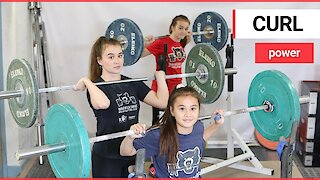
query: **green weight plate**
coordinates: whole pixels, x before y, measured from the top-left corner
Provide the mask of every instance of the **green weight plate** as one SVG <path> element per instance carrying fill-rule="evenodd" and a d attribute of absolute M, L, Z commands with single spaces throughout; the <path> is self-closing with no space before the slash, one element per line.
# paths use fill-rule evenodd
<path fill-rule="evenodd" d="M 10 110 L 13 117 L 17 124 L 21 127 L 27 128 L 33 125 L 37 117 L 39 105 L 38 100 L 38 87 L 35 78 L 34 74 L 30 65 L 26 60 L 22 59 L 14 59 L 10 64 L 8 69 L 7 78 L 7 91 L 21 91 L 25 93 L 20 97 L 12 98 L 8 99 Z"/>
<path fill-rule="evenodd" d="M 48 111 L 45 120 L 45 142 L 47 145 L 54 144 L 63 143 L 66 145 L 66 149 L 60 152 L 56 152 L 48 154 L 48 158 L 52 169 L 56 177 L 61 178 L 87 178 L 90 174 L 91 160 L 90 143 L 88 135 L 85 127 L 83 123 L 82 119 L 77 111 L 71 105 L 67 104 L 54 104 Z"/>
<path fill-rule="evenodd" d="M 185 73 L 189 73 L 202 72 L 209 74 L 204 77 L 191 77 L 186 79 L 187 85 L 195 88 L 199 94 L 201 98 L 202 103 L 212 103 L 216 101 L 220 96 L 222 92 L 224 86 L 224 82 L 225 74 L 224 69 L 221 58 L 218 52 L 211 44 L 205 44 L 201 43 L 203 44 L 198 44 L 193 47 L 190 51 L 187 58 L 185 66 Z"/>
<path fill-rule="evenodd" d="M 260 73 L 256 75 L 252 81 L 249 89 L 248 98 L 248 106 L 250 107 L 263 105 L 266 102 L 270 102 L 273 106 L 273 111 L 269 112 L 262 110 L 261 111 L 249 112 L 254 126 L 263 137 L 269 140 L 274 141 L 278 141 L 281 136 L 287 138 L 290 136 L 292 125 L 294 121 L 299 121 L 300 117 L 300 106 L 299 97 L 296 89 L 290 79 L 286 75 L 279 71 L 275 70 L 268 70 Z"/>

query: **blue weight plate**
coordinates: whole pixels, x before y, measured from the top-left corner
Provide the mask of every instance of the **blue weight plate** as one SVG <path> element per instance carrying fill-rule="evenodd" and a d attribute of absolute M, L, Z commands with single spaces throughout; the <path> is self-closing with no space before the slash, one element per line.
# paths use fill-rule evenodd
<path fill-rule="evenodd" d="M 271 103 L 273 106 L 273 112 L 267 112 L 263 110 L 260 111 L 250 112 L 250 115 L 254 126 L 263 137 L 269 140 L 274 141 L 278 141 L 281 136 L 288 138 L 290 135 L 293 122 L 300 120 L 300 106 L 299 97 L 296 89 L 290 79 L 286 75 L 279 71 L 275 70 L 268 70 L 260 73 L 256 75 L 252 81 L 249 89 L 248 98 L 248 106 L 250 107 L 263 105 L 266 101 Z"/>
<path fill-rule="evenodd" d="M 26 60 L 22 59 L 14 59 L 10 64 L 8 69 L 7 78 L 7 91 L 21 91 L 25 93 L 20 97 L 12 98 L 8 99 L 10 110 L 13 117 L 17 124 L 21 127 L 27 128 L 32 126 L 37 118 L 39 105 L 38 102 L 38 86 L 32 69 L 30 65 Z"/>
<path fill-rule="evenodd" d="M 91 162 L 90 141 L 85 127 L 83 123 L 82 119 L 77 111 L 71 105 L 67 104 L 54 104 L 48 111 L 45 120 L 45 142 L 47 145 L 54 144 L 63 143 L 66 145 L 66 149 L 60 152 L 56 152 L 48 154 L 48 158 L 52 169 L 56 177 L 61 178 L 88 178 L 90 174 Z"/>
<path fill-rule="evenodd" d="M 194 87 L 198 92 L 201 98 L 201 102 L 207 104 L 215 102 L 220 96 L 222 92 L 224 85 L 225 74 L 223 64 L 220 56 L 218 52 L 212 45 L 208 44 L 196 44 L 190 51 L 187 58 L 185 66 L 185 73 L 193 73 L 197 72 L 204 73 L 208 73 L 208 75 L 203 78 L 195 77 L 190 77 L 186 78 L 186 83 L 187 81 L 188 86 Z"/>
<path fill-rule="evenodd" d="M 144 41 L 142 33 L 140 29 L 136 23 L 129 19 L 125 18 L 120 18 L 122 19 L 117 19 L 110 24 L 107 29 L 105 35 L 106 37 L 118 39 L 121 42 L 123 51 L 124 51 L 124 66 L 128 66 L 132 65 L 138 61 L 143 51 L 144 47 Z"/>
<path fill-rule="evenodd" d="M 224 18 L 219 14 L 215 12 L 204 12 L 199 15 L 195 20 L 193 24 L 193 33 L 199 32 L 203 32 L 214 31 L 214 33 L 204 34 L 194 34 L 193 37 L 194 41 L 196 44 L 201 43 L 208 43 L 214 46 L 218 51 L 222 49 L 225 45 L 228 39 L 229 32 L 228 31 L 228 27 L 226 22 Z"/>

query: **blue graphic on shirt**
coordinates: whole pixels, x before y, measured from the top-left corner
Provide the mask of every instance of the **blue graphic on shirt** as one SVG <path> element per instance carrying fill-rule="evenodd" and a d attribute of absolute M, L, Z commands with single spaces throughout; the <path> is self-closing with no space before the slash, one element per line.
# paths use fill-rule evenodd
<path fill-rule="evenodd" d="M 171 175 L 169 176 L 174 176 L 178 177 L 178 175 L 179 171 L 183 172 L 186 174 L 190 174 L 194 173 L 195 169 L 197 172 L 200 165 L 201 156 L 200 155 L 200 151 L 199 147 L 195 147 L 194 149 L 183 151 L 178 151 L 177 154 L 177 161 L 176 165 L 172 166 L 172 164 L 167 164 L 169 174 Z"/>

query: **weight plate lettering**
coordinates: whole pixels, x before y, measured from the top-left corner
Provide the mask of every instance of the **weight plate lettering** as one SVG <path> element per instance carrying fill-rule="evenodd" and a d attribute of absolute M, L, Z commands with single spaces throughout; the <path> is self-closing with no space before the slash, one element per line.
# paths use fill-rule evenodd
<path fill-rule="evenodd" d="M 195 33 L 193 36 L 194 41 L 196 44 L 201 43 L 207 43 L 213 45 L 218 51 L 222 49 L 225 45 L 228 39 L 228 27 L 226 22 L 224 18 L 219 14 L 215 12 L 205 12 L 201 14 L 195 19 L 195 20 L 193 24 L 193 33 Z M 211 33 L 203 34 L 196 34 L 196 32 L 209 32 Z"/>
<path fill-rule="evenodd" d="M 30 65 L 26 60 L 22 59 L 14 59 L 10 64 L 8 69 L 7 78 L 7 91 L 20 91 L 24 93 L 20 97 L 12 98 L 8 99 L 9 107 L 12 115 L 17 124 L 21 127 L 27 128 L 32 126 L 37 118 L 39 105 L 38 98 L 38 88 L 36 80 L 32 69 Z"/>
<path fill-rule="evenodd" d="M 192 48 L 189 53 L 186 61 L 185 70 L 186 73 L 193 73 L 197 72 L 204 73 L 208 73 L 208 75 L 201 77 L 190 77 L 186 79 L 187 85 L 193 87 L 199 94 L 201 98 L 202 103 L 212 103 L 216 101 L 220 96 L 222 92 L 224 86 L 224 82 L 225 74 L 224 69 L 221 58 L 218 52 L 214 47 L 209 44 L 198 44 Z"/>
<path fill-rule="evenodd" d="M 142 33 L 140 29 L 136 23 L 129 19 L 125 18 L 121 18 L 114 21 L 109 25 L 106 31 L 105 36 L 110 38 L 114 38 L 120 41 L 124 54 L 124 66 L 128 66 L 132 65 L 138 61 L 143 51 L 144 47 L 144 41 Z"/>
<path fill-rule="evenodd" d="M 251 107 L 256 106 L 260 106 L 266 103 L 270 103 L 274 106 L 272 112 L 268 112 L 263 110 L 261 111 L 249 112 L 254 126 L 264 138 L 273 141 L 278 141 L 281 136 L 288 138 L 291 132 L 292 125 L 294 121 L 299 121 L 300 117 L 300 106 L 299 97 L 296 89 L 290 79 L 286 75 L 279 71 L 275 70 L 268 70 L 260 73 L 256 75 L 252 81 L 249 89 L 248 98 L 248 106 Z"/>

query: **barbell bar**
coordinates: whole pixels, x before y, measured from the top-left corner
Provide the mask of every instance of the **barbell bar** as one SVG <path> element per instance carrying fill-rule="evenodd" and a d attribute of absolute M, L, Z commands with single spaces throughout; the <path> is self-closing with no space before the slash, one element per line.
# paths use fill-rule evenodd
<path fill-rule="evenodd" d="M 122 48 L 124 53 L 124 57 L 129 57 L 125 59 L 124 66 L 129 66 L 135 64 L 140 58 L 144 48 L 144 38 L 142 32 L 139 27 L 135 22 L 130 19 L 126 18 L 120 18 L 111 22 L 108 26 L 105 32 L 105 36 L 110 38 L 114 38 L 121 42 Z M 193 24 L 192 31 L 193 40 L 197 44 L 203 43 L 211 45 L 219 51 L 224 47 L 228 39 L 229 35 L 229 30 L 226 22 L 224 18 L 219 14 L 215 12 L 204 12 L 199 15 L 195 20 Z"/>
<path fill-rule="evenodd" d="M 27 128 L 33 125 L 37 117 L 39 105 L 38 103 L 39 93 L 55 92 L 56 91 L 69 90 L 73 89 L 73 85 L 69 86 L 52 87 L 39 89 L 32 69 L 29 63 L 23 59 L 14 59 L 9 65 L 7 77 L 7 91 L 0 91 L 0 99 L 8 99 L 10 110 L 17 124 L 21 127 Z M 224 85 L 224 81 L 225 75 L 236 74 L 237 70 L 234 68 L 224 69 L 223 63 L 219 54 L 215 48 L 207 44 L 198 44 L 192 48 L 186 60 L 186 68 L 184 74 L 171 75 L 167 75 L 166 79 L 187 77 L 187 85 L 194 87 L 199 92 L 202 103 L 212 103 L 218 99 L 222 92 Z M 142 78 L 114 81 L 97 83 L 97 85 L 138 81 L 154 80 L 154 77 L 146 77 Z"/>
<path fill-rule="evenodd" d="M 100 85 L 104 85 L 120 83 L 124 83 L 142 81 L 148 81 L 155 80 L 155 79 L 154 75 L 153 77 L 146 77 L 138 78 L 123 80 L 112 81 L 95 83 L 94 84 L 98 86 Z M 23 90 L 15 90 L 11 91 L 0 91 L 0 99 L 7 99 L 11 98 L 20 97 L 25 94 Z M 44 93 L 60 91 L 69 90 L 73 90 L 73 89 L 75 85 L 69 85 L 65 86 L 60 86 L 56 87 L 42 88 L 38 90 L 38 93 Z M 207 73 L 183 73 L 185 74 L 166 75 L 165 78 L 166 79 L 182 78 L 193 77 L 197 77 L 202 78 L 200 77 L 205 76 L 209 74 Z M 226 75 L 232 74 L 236 74 L 237 72 L 238 71 L 234 68 L 228 68 L 224 70 Z"/>
<path fill-rule="evenodd" d="M 20 160 L 30 158 L 32 157 L 46 155 L 50 153 L 60 152 L 65 150 L 67 146 L 65 143 L 56 143 L 58 144 L 53 144 L 40 146 L 32 148 L 19 151 L 18 150 L 15 154 L 17 160 Z M 90 144 L 98 142 L 100 142 L 117 138 L 133 135 L 135 134 L 133 130 L 128 130 L 126 131 L 125 131 L 109 134 L 104 135 L 90 138 L 89 140 Z"/>
<path fill-rule="evenodd" d="M 96 86 L 112 84 L 123 83 L 135 82 L 142 81 L 148 81 L 155 80 L 155 76 L 150 76 L 152 77 L 147 77 L 137 78 L 122 80 L 110 81 L 104 82 L 94 83 Z M 203 73 L 199 72 L 197 73 L 187 73 L 170 75 L 166 75 L 165 78 L 166 79 L 182 78 L 195 77 L 201 79 L 209 74 L 207 73 Z M 25 94 L 23 90 L 13 90 L 9 91 L 0 91 L 0 100 L 2 99 L 6 99 L 20 97 Z M 42 88 L 38 90 L 38 93 L 44 93 L 62 91 L 69 90 L 73 90 L 75 85 L 67 85 L 65 86 L 60 86 L 54 87 Z M 236 72 L 238 71 L 234 68 L 228 68 L 226 69 L 225 70 L 225 75 L 234 74 L 238 73 Z"/>
<path fill-rule="evenodd" d="M 264 110 L 264 111 L 268 112 L 272 112 L 274 108 L 273 105 L 268 102 L 266 102 L 266 104 L 259 106 L 245 108 L 234 110 L 232 110 L 224 112 L 224 117 L 226 117 L 239 114 L 247 113 Z M 214 118 L 214 120 L 219 120 L 221 117 L 220 113 L 215 115 L 208 115 L 198 118 L 198 120 L 204 120 Z M 301 96 L 299 99 L 300 104 L 309 103 L 310 101 L 310 97 L 308 96 Z"/>
<path fill-rule="evenodd" d="M 135 82 L 142 81 L 146 81 L 155 80 L 155 77 L 153 76 L 151 77 L 146 77 L 130 79 L 122 80 L 110 81 L 104 82 L 94 83 L 96 86 L 112 84 L 123 83 Z M 62 91 L 69 90 L 73 90 L 75 85 L 67 85 L 65 86 L 60 86 L 54 87 L 42 88 L 38 90 L 38 93 L 44 93 Z M 12 90 L 10 91 L 1 91 L 0 94 L 0 99 L 4 99 L 20 97 L 26 93 L 22 90 Z M 201 78 L 201 76 L 206 76 L 208 74 L 206 73 L 186 73 L 184 74 L 167 75 L 166 74 L 165 79 L 182 78 L 198 76 L 200 76 L 199 78 Z M 233 72 L 236 70 L 230 70 Z"/>
<path fill-rule="evenodd" d="M 207 30 L 203 31 L 199 31 L 191 32 L 191 35 L 195 36 L 198 35 L 203 35 L 214 34 L 214 31 L 212 30 Z M 129 42 L 124 40 L 120 42 L 122 43 L 120 44 L 124 44 Z M 157 39 L 162 37 L 164 36 L 156 36 L 155 39 Z"/>

